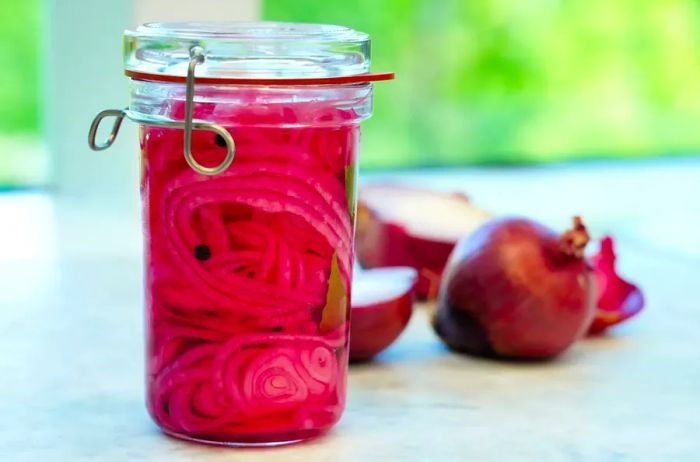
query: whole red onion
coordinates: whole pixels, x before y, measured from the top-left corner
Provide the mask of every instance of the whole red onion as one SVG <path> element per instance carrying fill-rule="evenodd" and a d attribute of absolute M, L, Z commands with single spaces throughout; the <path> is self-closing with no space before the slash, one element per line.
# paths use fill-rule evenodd
<path fill-rule="evenodd" d="M 459 242 L 451 256 L 441 285 L 437 309 L 433 321 L 435 330 L 450 348 L 458 351 L 485 356 L 538 359 L 552 357 L 562 352 L 584 333 L 590 324 L 595 306 L 595 287 L 591 269 L 583 256 L 584 248 L 590 239 L 580 217 L 574 217 L 574 227 L 561 235 L 533 221 L 519 218 L 502 219 L 489 222 Z"/>

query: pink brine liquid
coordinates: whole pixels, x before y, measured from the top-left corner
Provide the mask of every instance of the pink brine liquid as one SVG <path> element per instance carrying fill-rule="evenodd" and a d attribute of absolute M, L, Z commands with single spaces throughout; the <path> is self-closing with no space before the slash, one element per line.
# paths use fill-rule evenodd
<path fill-rule="evenodd" d="M 148 407 L 151 416 L 166 432 L 180 437 L 225 444 L 275 444 L 305 439 L 321 433 L 340 419 L 345 399 L 350 285 L 351 281 L 355 175 L 359 129 L 354 111 L 334 108 L 326 102 L 309 102 L 288 104 L 241 105 L 207 103 L 196 105 L 194 118 L 208 118 L 227 127 L 236 142 L 236 158 L 226 172 L 208 177 L 194 172 L 183 159 L 183 130 L 146 126 L 141 127 L 142 183 L 146 244 L 147 355 Z M 191 147 L 196 159 L 205 166 L 217 165 L 227 151 L 223 139 L 208 131 L 194 131 Z M 170 102 L 163 113 L 177 120 L 182 118 L 183 104 Z"/>

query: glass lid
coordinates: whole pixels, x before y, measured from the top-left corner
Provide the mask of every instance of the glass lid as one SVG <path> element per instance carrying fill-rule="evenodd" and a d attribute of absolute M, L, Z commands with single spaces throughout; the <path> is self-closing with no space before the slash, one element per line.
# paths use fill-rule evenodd
<path fill-rule="evenodd" d="M 195 46 L 203 48 L 206 56 L 205 61 L 197 66 L 196 78 L 229 79 L 317 79 L 353 76 L 370 73 L 370 41 L 367 34 L 345 27 L 333 25 L 277 22 L 171 22 L 167 23 L 147 23 L 134 30 L 126 30 L 124 36 L 124 64 L 127 75 L 137 74 L 165 78 L 185 78 L 190 59 L 190 49 Z"/>

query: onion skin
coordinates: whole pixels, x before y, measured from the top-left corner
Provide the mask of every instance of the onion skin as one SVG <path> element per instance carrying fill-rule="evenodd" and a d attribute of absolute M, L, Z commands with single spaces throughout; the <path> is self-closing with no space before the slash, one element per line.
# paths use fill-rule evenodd
<path fill-rule="evenodd" d="M 583 250 L 589 238 L 579 218 L 575 220 L 575 228 L 561 235 L 533 221 L 520 218 L 507 218 L 488 222 L 471 235 L 460 241 L 450 257 L 442 282 L 436 311 L 433 322 L 436 332 L 451 349 L 479 356 L 528 359 L 546 359 L 560 354 L 585 333 L 594 314 L 596 293 L 592 271 L 583 257 Z"/>
<path fill-rule="evenodd" d="M 604 333 L 609 327 L 623 322 L 639 313 L 644 308 L 644 296 L 639 287 L 619 276 L 616 271 L 615 264 L 616 257 L 613 239 L 609 236 L 604 236 L 600 243 L 600 251 L 590 259 L 595 273 L 598 292 L 597 305 L 593 321 L 588 331 L 588 335 L 598 335 Z"/>

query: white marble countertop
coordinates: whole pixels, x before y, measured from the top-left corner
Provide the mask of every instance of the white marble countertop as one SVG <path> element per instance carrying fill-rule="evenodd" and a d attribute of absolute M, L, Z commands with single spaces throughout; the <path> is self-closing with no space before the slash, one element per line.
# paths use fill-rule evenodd
<path fill-rule="evenodd" d="M 428 326 L 425 307 L 418 307 L 406 333 L 373 363 L 351 367 L 348 403 L 343 419 L 328 436 L 305 444 L 269 450 L 222 449 L 182 442 L 163 436 L 148 419 L 143 403 L 141 276 L 137 239 L 137 220 L 111 218 L 37 194 L 0 195 L 0 217 L 6 217 L 0 239 L 0 458 L 5 461 L 219 461 L 287 460 L 292 461 L 421 461 L 512 460 L 557 461 L 698 460 L 700 456 L 700 303 L 694 291 L 700 280 L 699 218 L 700 162 L 685 162 L 675 166 L 647 164 L 603 170 L 599 167 L 530 169 L 453 174 L 427 173 L 421 181 L 447 188 L 458 184 L 494 210 L 526 213 L 554 223 L 573 212 L 561 206 L 585 191 L 594 179 L 599 186 L 580 205 L 597 232 L 616 231 L 622 270 L 643 287 L 649 304 L 643 314 L 605 337 L 581 341 L 561 358 L 547 363 L 506 363 L 455 355 L 443 348 Z M 655 188 L 644 188 L 650 180 L 666 182 Z M 567 185 L 560 194 L 550 194 L 556 186 Z M 417 182 L 417 175 L 404 175 Z"/>

